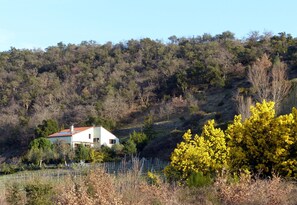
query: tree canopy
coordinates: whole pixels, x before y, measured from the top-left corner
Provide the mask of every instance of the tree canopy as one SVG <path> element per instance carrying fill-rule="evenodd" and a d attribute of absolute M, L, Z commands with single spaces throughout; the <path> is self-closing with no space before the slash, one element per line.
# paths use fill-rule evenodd
<path fill-rule="evenodd" d="M 38 125 L 36 129 L 35 130 L 35 136 L 37 137 L 41 137 L 45 138 L 51 134 L 55 133 L 55 132 L 59 131 L 59 127 L 57 121 L 53 120 L 54 119 L 51 119 L 47 120 L 43 120 L 42 124 Z"/>
<path fill-rule="evenodd" d="M 190 102 L 193 97 L 197 98 L 202 92 L 206 92 L 211 88 L 230 88 L 235 80 L 246 78 L 246 68 L 253 65 L 265 52 L 273 62 L 277 56 L 294 74 L 297 64 L 297 39 L 286 33 L 280 33 L 276 35 L 252 35 L 243 40 L 235 38 L 232 32 L 227 31 L 214 36 L 207 34 L 187 38 L 172 36 L 168 43 L 147 38 L 136 40 L 132 39 L 124 42 L 99 44 L 93 41 L 85 41 L 77 45 L 60 42 L 43 50 L 38 49 L 32 50 L 12 48 L 8 51 L 0 52 L 0 111 L 2 116 L 0 122 L 1 134 L 9 141 L 14 132 L 21 133 L 22 138 L 15 138 L 20 144 L 31 140 L 33 135 L 43 137 L 49 133 L 46 127 L 54 131 L 55 125 L 47 119 L 54 119 L 61 125 L 68 126 L 72 124 L 105 124 L 111 128 L 115 127 L 137 113 L 150 110 L 160 106 L 160 118 L 168 113 L 179 112 L 174 106 L 169 107 L 170 100 L 176 97 L 181 96 Z"/>

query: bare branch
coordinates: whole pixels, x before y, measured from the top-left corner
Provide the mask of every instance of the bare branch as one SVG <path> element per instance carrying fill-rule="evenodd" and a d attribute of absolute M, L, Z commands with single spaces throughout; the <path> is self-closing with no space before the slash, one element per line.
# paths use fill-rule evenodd
<path fill-rule="evenodd" d="M 284 63 L 280 62 L 277 58 L 271 69 L 270 68 L 272 64 L 265 53 L 261 59 L 257 60 L 248 71 L 248 80 L 252 85 L 255 92 L 256 101 L 257 100 L 261 102 L 264 100 L 270 101 L 274 101 L 276 110 L 280 109 L 280 104 L 290 91 L 291 85 L 287 78 L 287 69 Z"/>
<path fill-rule="evenodd" d="M 276 61 L 272 68 L 271 73 L 271 97 L 275 104 L 276 109 L 279 109 L 280 105 L 280 104 L 282 101 L 287 95 L 290 90 L 291 86 L 290 82 L 287 79 L 286 67 L 285 64 L 279 61 Z"/>
<path fill-rule="evenodd" d="M 257 60 L 251 67 L 248 71 L 248 80 L 252 85 L 255 90 L 257 100 L 261 102 L 265 99 L 266 100 L 268 99 L 271 91 L 270 92 L 269 72 L 269 68 L 272 64 L 265 53 L 262 58 Z"/>
<path fill-rule="evenodd" d="M 237 110 L 238 112 L 241 116 L 243 121 L 247 118 L 251 117 L 250 116 L 250 108 L 253 104 L 252 98 L 250 96 L 246 96 L 240 95 L 238 92 L 237 95 L 236 94 L 235 99 L 237 103 Z"/>

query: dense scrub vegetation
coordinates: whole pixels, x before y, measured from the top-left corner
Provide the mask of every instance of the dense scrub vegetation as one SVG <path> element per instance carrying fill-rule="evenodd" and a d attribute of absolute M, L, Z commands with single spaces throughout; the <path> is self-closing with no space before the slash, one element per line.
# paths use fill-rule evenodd
<path fill-rule="evenodd" d="M 60 127 L 67 127 L 71 124 L 80 125 L 100 124 L 110 129 L 129 123 L 134 119 L 152 114 L 155 120 L 168 119 L 174 114 L 187 111 L 188 114 L 204 111 L 202 104 L 208 101 L 205 96 L 211 88 L 220 89 L 236 88 L 238 80 L 246 79 L 246 70 L 266 53 L 273 63 L 275 58 L 279 58 L 289 69 L 293 77 L 297 63 L 297 39 L 286 33 L 280 33 L 276 35 L 252 33 L 244 40 L 236 39 L 232 32 L 224 32 L 215 36 L 206 34 L 191 38 L 178 38 L 172 35 L 167 43 L 147 38 L 136 40 L 130 40 L 116 44 L 108 43 L 100 45 L 93 41 L 83 42 L 79 45 L 59 43 L 44 50 L 21 50 L 13 48 L 0 54 L 0 106 L 1 118 L 0 123 L 1 147 L 8 146 L 26 147 L 35 136 L 36 127 L 42 124 L 43 120 L 53 119 L 58 121 Z M 225 116 L 223 110 L 215 116 L 218 117 Z M 232 113 L 236 110 L 234 105 L 231 110 L 225 111 Z M 250 92 L 243 88 L 241 92 Z M 223 105 L 223 101 L 216 104 Z"/>
<path fill-rule="evenodd" d="M 153 205 L 157 204 L 168 205 L 195 205 L 233 205 L 254 204 L 265 205 L 269 204 L 276 205 L 292 205 L 296 204 L 296 195 L 297 189 L 296 184 L 283 180 L 279 177 L 275 176 L 269 180 L 253 179 L 248 175 L 242 175 L 235 180 L 226 176 L 221 176 L 217 178 L 215 183 L 208 184 L 204 182 L 202 177 L 198 180 L 201 182 L 199 187 L 187 187 L 170 184 L 164 180 L 160 173 L 142 173 L 139 166 L 134 166 L 134 168 L 128 172 L 123 172 L 116 175 L 106 173 L 103 169 L 92 169 L 79 175 L 68 175 L 58 178 L 39 178 L 21 179 L 17 181 L 11 180 L 6 184 L 5 189 L 0 190 L 0 203 L 4 205 L 7 204 L 60 204 L 66 205 L 70 204 L 87 205 L 99 204 L 106 205 L 118 204 L 129 205 L 144 204 Z"/>

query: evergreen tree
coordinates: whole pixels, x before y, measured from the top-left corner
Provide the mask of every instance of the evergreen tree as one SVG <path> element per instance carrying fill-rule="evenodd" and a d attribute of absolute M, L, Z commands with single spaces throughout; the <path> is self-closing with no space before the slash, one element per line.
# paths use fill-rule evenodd
<path fill-rule="evenodd" d="M 42 124 L 38 125 L 36 129 L 35 130 L 35 137 L 39 138 L 40 137 L 45 137 L 49 136 L 49 135 L 59 131 L 59 127 L 57 121 L 53 120 L 54 119 L 50 119 L 48 120 L 43 120 Z"/>

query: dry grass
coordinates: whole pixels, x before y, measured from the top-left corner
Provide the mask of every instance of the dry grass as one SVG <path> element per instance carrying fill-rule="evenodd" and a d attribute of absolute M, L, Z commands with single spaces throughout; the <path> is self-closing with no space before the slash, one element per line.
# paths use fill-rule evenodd
<path fill-rule="evenodd" d="M 70 204 L 77 205 L 90 205 L 94 204 L 111 205 L 118 205 L 122 204 L 121 196 L 117 193 L 116 193 L 112 177 L 106 173 L 102 169 L 98 169 L 90 172 L 87 176 L 79 177 L 73 178 L 75 177 L 68 177 L 62 185 L 58 186 L 56 192 L 58 193 L 55 198 L 55 204 L 64 205 Z"/>
<path fill-rule="evenodd" d="M 184 205 L 219 205 L 221 204 L 218 197 L 216 193 L 217 193 L 214 187 L 208 186 L 207 187 L 195 188 L 189 188 L 185 187 L 178 189 L 177 193 L 179 204 Z"/>
<path fill-rule="evenodd" d="M 217 179 L 215 186 L 218 190 L 218 194 L 223 204 L 229 205 L 295 205 L 297 202 L 297 192 L 296 185 L 291 182 L 285 181 L 280 178 L 281 177 L 275 176 L 271 179 L 263 180 L 257 179 L 253 179 L 248 175 L 243 175 L 238 182 L 234 183 L 230 183 L 223 177 Z"/>
<path fill-rule="evenodd" d="M 3 205 L 7 205 L 8 203 L 7 202 L 7 198 L 5 194 L 5 192 L 0 192 L 0 204 Z"/>
<path fill-rule="evenodd" d="M 106 205 L 123 205 L 162 204 L 174 205 L 181 204 L 176 201 L 174 190 L 169 185 L 164 183 L 157 185 L 149 185 L 140 173 L 139 169 L 134 169 L 129 172 L 120 174 L 116 176 L 108 174 L 102 169 L 95 169 L 83 177 L 78 178 L 68 177 L 63 184 L 57 186 L 56 191 L 57 195 L 54 197 L 55 204 L 64 205 L 68 204 L 79 205 L 91 205 L 95 204 Z"/>
<path fill-rule="evenodd" d="M 158 184 L 152 185 L 147 183 L 144 178 L 137 174 L 132 172 L 130 172 L 122 175 L 119 175 L 115 181 L 117 190 L 119 194 L 123 196 L 122 201 L 126 204 L 136 205 L 149 204 L 162 204 L 175 205 L 179 204 L 176 195 L 176 189 L 168 184 L 162 182 Z"/>
<path fill-rule="evenodd" d="M 53 204 L 68 205 L 91 205 L 95 204 L 106 205 L 290 205 L 297 204 L 297 189 L 295 184 L 284 180 L 276 176 L 269 180 L 253 179 L 249 175 L 244 175 L 236 182 L 231 182 L 225 177 L 218 177 L 214 185 L 197 188 L 191 188 L 173 185 L 165 182 L 161 177 L 153 185 L 141 171 L 140 163 L 135 163 L 132 170 L 115 175 L 106 173 L 102 168 L 97 168 L 84 175 L 73 176 L 69 175 L 62 180 L 53 182 L 49 180 L 43 180 L 43 183 L 47 183 L 53 186 L 53 195 L 51 199 Z M 19 196 L 18 204 L 25 204 L 27 196 L 23 187 L 28 183 L 32 183 L 32 181 L 20 183 L 20 193 L 15 193 L 12 186 L 6 186 L 6 196 L 0 193 L 0 204 L 14 204 L 12 203 L 7 203 L 9 197 L 18 198 Z"/>

